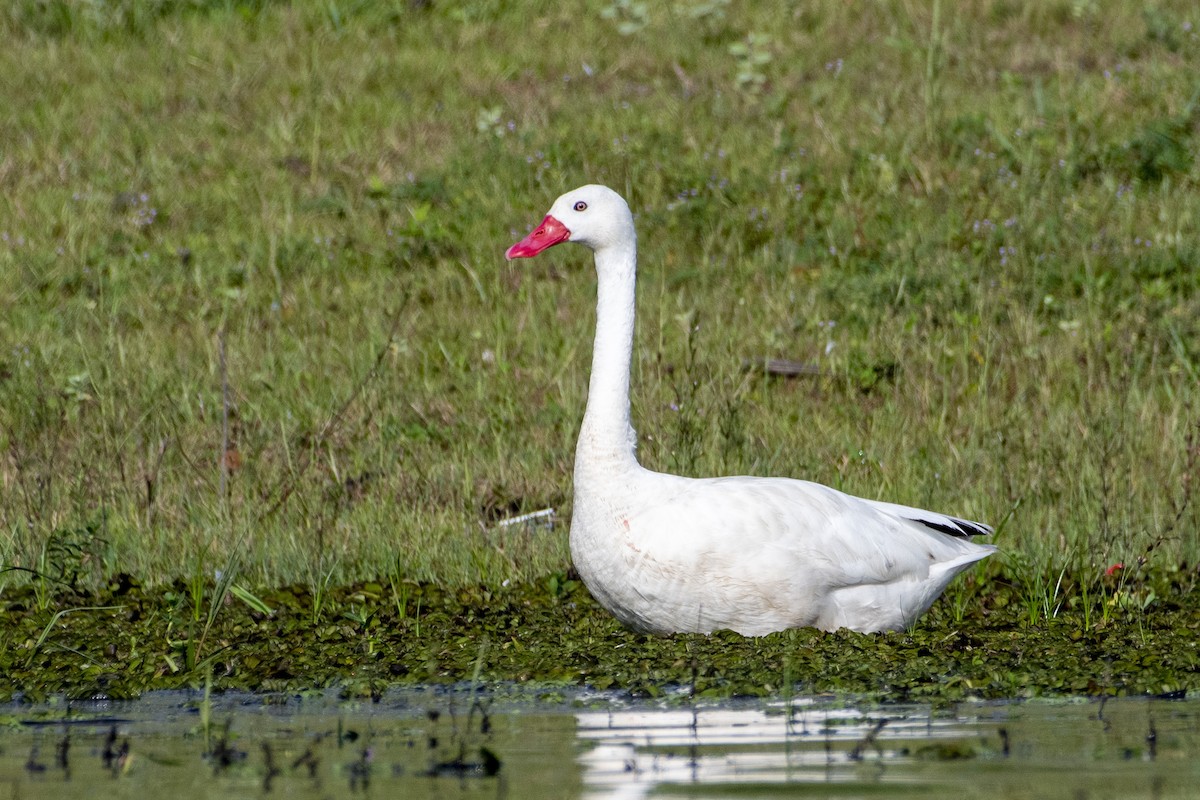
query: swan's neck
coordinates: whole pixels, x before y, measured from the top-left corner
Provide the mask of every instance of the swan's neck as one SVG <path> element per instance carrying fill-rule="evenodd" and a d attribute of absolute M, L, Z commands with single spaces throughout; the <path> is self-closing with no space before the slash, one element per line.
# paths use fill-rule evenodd
<path fill-rule="evenodd" d="M 594 252 L 598 279 L 596 328 L 588 400 L 576 453 L 576 472 L 598 469 L 606 473 L 622 468 L 636 466 L 636 436 L 631 423 L 629 391 L 635 315 L 636 243 L 632 237 L 621 246 L 609 246 Z"/>

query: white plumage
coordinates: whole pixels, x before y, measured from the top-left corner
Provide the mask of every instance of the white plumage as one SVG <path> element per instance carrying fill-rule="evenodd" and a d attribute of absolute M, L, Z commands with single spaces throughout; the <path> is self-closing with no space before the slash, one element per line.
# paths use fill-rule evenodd
<path fill-rule="evenodd" d="M 560 196 L 540 226 L 506 252 L 507 259 L 530 257 L 563 240 L 581 243 L 593 250 L 598 281 L 596 333 L 588 400 L 576 453 L 570 546 L 575 565 L 593 596 L 626 625 L 645 632 L 708 632 L 726 628 L 751 636 L 800 626 L 865 631 L 892 630 L 909 627 L 938 597 L 955 575 L 997 548 L 970 542 L 969 537 L 992 532 L 988 526 L 928 511 L 855 497 L 816 483 L 783 478 L 736 477 L 696 479 L 649 471 L 637 463 L 629 402 L 629 375 L 633 342 L 636 271 L 636 233 L 627 203 L 609 188 L 591 184 Z"/>

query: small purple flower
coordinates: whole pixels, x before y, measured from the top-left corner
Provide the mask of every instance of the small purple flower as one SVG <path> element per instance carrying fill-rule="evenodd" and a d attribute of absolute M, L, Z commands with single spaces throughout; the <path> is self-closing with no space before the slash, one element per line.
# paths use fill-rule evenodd
<path fill-rule="evenodd" d="M 149 208 L 142 206 L 135 211 L 133 222 L 138 227 L 147 227 L 155 221 L 158 211 L 154 208 Z"/>

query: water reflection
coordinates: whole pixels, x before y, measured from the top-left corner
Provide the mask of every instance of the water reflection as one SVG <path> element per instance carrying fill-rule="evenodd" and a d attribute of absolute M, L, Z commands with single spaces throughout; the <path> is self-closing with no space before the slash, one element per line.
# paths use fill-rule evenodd
<path fill-rule="evenodd" d="M 542 695 L 515 687 L 494 687 L 487 697 L 467 691 L 423 690 L 391 693 L 379 703 L 343 702 L 332 696 L 223 696 L 206 706 L 194 695 L 162 692 L 135 703 L 0 707 L 0 798 L 93 798 L 98 790 L 119 797 L 309 798 L 366 797 L 459 798 L 641 798 L 679 795 L 849 797 L 1063 798 L 1069 800 L 1193 798 L 1200 783 L 1200 701 L 1145 700 L 960 704 L 955 708 L 855 705 L 827 699 L 695 703 L 685 697 L 663 702 L 636 702 L 620 695 Z"/>
<path fill-rule="evenodd" d="M 847 707 L 820 706 L 812 699 L 739 708 L 706 707 L 670 711 L 639 709 L 577 713 L 578 737 L 589 744 L 579 759 L 585 767 L 586 797 L 642 798 L 661 785 L 702 784 L 756 785 L 810 782 L 882 781 L 882 765 L 912 750 L 908 744 L 961 736 L 962 725 L 957 719 L 934 719 L 927 710 L 891 708 L 884 712 L 867 712 Z"/>
<path fill-rule="evenodd" d="M 705 796 L 765 796 L 802 790 L 805 796 L 857 796 L 1056 797 L 1086 800 L 1105 798 L 1193 798 L 1200 783 L 1200 704 L 1141 700 L 1006 704 L 964 704 L 952 711 L 933 712 L 927 707 L 888 706 L 863 709 L 805 699 L 786 702 L 664 710 L 632 708 L 577 713 L 577 735 L 584 744 L 579 759 L 584 768 L 585 797 L 629 799 L 704 791 Z M 1173 751 L 1168 755 L 1162 747 L 1169 737 Z"/>

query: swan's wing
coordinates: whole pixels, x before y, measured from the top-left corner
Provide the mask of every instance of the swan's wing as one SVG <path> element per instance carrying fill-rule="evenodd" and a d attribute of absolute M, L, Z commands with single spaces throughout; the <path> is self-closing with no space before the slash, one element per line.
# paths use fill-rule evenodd
<path fill-rule="evenodd" d="M 620 565 L 611 567 L 628 586 L 629 601 L 617 603 L 634 622 L 652 630 L 710 630 L 726 626 L 750 635 L 803 625 L 874 630 L 903 628 L 925 610 L 956 572 L 991 553 L 995 548 L 971 543 L 962 527 L 976 525 L 931 512 L 864 500 L 816 483 L 786 479 L 745 478 L 690 479 L 650 472 L 642 476 L 614 510 L 616 538 L 609 545 Z M 638 609 L 653 609 L 653 620 Z M 985 525 L 966 529 L 983 534 Z"/>
<path fill-rule="evenodd" d="M 924 578 L 938 563 L 958 561 L 964 556 L 982 549 L 967 542 L 962 526 L 973 526 L 974 533 L 985 533 L 987 527 L 918 509 L 864 500 L 816 483 L 791 479 L 735 477 L 697 480 L 664 476 L 653 491 L 655 502 L 630 515 L 633 537 L 644 540 L 647 552 L 720 562 L 723 569 L 745 573 L 745 578 L 793 572 L 808 576 L 806 580 L 829 589 L 846 586 L 884 584 L 907 578 Z"/>

